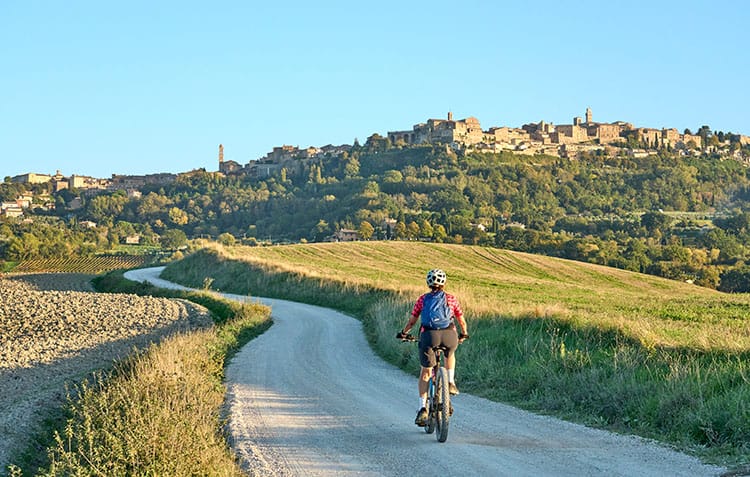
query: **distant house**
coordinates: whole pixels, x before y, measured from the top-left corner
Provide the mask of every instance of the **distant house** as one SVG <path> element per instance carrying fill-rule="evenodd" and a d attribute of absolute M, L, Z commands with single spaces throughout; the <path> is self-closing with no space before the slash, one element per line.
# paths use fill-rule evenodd
<path fill-rule="evenodd" d="M 359 239 L 359 235 L 356 230 L 348 229 L 340 229 L 334 233 L 334 240 L 343 242 L 346 241 L 355 241 Z"/>
<path fill-rule="evenodd" d="M 132 235 L 128 235 L 125 239 L 125 243 L 131 245 L 135 245 L 139 244 L 141 240 L 141 236 L 138 234 L 134 234 Z"/>
<path fill-rule="evenodd" d="M 385 218 L 382 223 L 381 227 L 384 232 L 387 239 L 391 239 L 394 236 L 397 223 L 397 220 L 392 218 Z"/>
<path fill-rule="evenodd" d="M 24 194 L 19 196 L 16 200 L 16 204 L 22 208 L 30 208 L 32 204 L 33 200 L 33 195 Z"/>
<path fill-rule="evenodd" d="M 19 206 L 14 203 L 7 203 L 9 204 L 4 203 L 2 209 L 2 214 L 7 217 L 19 217 L 23 216 L 23 209 Z"/>
<path fill-rule="evenodd" d="M 78 223 L 80 224 L 80 225 L 87 228 L 95 228 L 97 225 L 97 223 L 92 221 L 85 220 Z"/>

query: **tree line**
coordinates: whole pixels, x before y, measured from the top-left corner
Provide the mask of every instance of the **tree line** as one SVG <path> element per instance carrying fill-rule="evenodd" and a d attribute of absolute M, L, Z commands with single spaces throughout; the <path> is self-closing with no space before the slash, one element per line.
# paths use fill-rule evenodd
<path fill-rule="evenodd" d="M 592 153 L 574 159 L 510 153 L 457 153 L 443 146 L 393 146 L 388 139 L 373 134 L 364 145 L 356 144 L 348 154 L 297 160 L 268 177 L 255 178 L 244 175 L 228 175 L 200 170 L 181 174 L 173 184 L 143 186 L 140 198 L 131 198 L 121 191 L 82 197 L 84 207 L 72 213 L 64 208 L 78 191 L 66 191 L 56 196 L 57 209 L 30 222 L 7 218 L 0 226 L 0 259 L 21 260 L 51 254 L 89 254 L 111 249 L 128 235 L 138 234 L 144 243 L 175 249 L 189 238 L 212 237 L 228 243 L 239 241 L 250 244 L 330 240 L 336 230 L 354 229 L 363 240 L 423 240 L 493 246 L 602 264 L 662 276 L 728 291 L 750 291 L 750 273 L 745 264 L 750 246 L 750 216 L 745 212 L 750 193 L 748 169 L 742 162 L 713 155 L 683 156 L 663 148 L 646 157 Z M 19 185 L 6 181 L 0 188 L 0 195 L 9 196 L 18 192 Z M 87 229 L 79 224 L 86 219 L 97 223 L 97 228 Z"/>

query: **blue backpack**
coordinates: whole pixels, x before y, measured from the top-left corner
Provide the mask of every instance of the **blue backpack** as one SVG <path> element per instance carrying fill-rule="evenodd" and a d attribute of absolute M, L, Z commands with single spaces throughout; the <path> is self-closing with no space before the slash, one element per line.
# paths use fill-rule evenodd
<path fill-rule="evenodd" d="M 452 312 L 448 304 L 445 292 L 441 290 L 437 292 L 431 292 L 424 295 L 423 304 L 423 308 L 421 312 L 421 324 L 427 328 L 436 329 L 444 329 L 451 325 Z"/>

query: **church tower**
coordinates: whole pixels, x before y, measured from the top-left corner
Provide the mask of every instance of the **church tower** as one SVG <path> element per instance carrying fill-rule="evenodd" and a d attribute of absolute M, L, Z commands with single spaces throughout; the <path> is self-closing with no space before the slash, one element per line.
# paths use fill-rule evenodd
<path fill-rule="evenodd" d="M 586 112 L 586 116 L 585 114 L 586 119 L 586 123 L 590 124 L 590 123 L 594 122 L 592 120 L 592 111 L 590 107 L 587 107 Z"/>
<path fill-rule="evenodd" d="M 225 168 L 227 165 L 224 164 L 224 156 L 223 145 L 219 143 L 219 156 L 218 154 L 219 166 L 218 171 L 222 173 L 226 173 Z"/>

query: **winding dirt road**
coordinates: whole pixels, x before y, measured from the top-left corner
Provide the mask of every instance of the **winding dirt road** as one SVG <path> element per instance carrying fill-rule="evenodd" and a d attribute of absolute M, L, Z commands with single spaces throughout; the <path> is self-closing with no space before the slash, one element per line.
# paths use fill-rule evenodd
<path fill-rule="evenodd" d="M 279 300 L 260 300 L 272 307 L 273 326 L 234 356 L 226 371 L 231 444 L 251 476 L 411 476 L 425 474 L 495 476 L 720 476 L 726 469 L 701 464 L 698 460 L 644 439 L 609 433 L 534 414 L 465 394 L 456 396 L 448 441 L 442 444 L 413 424 L 417 404 L 416 378 L 380 360 L 368 347 L 359 321 L 329 309 Z M 158 278 L 159 268 L 127 272 L 126 277 L 137 281 L 147 280 L 158 286 L 176 286 Z M 245 297 L 226 295 L 241 300 Z"/>

